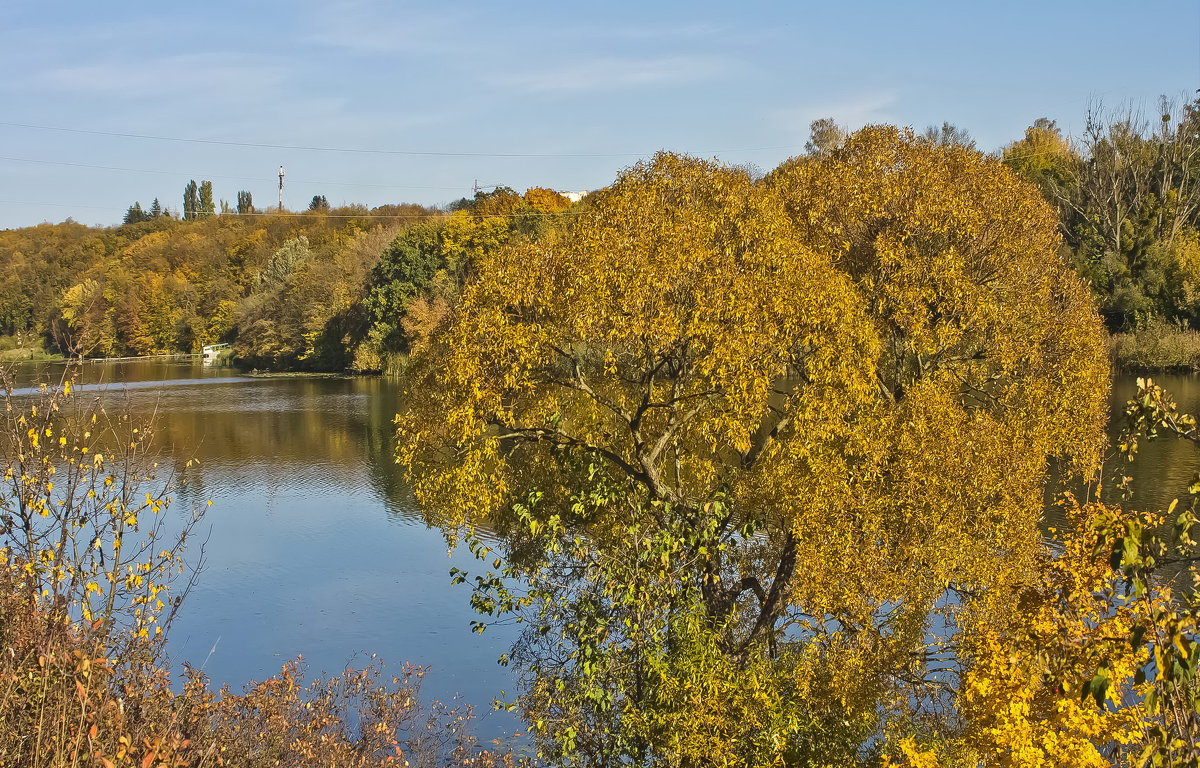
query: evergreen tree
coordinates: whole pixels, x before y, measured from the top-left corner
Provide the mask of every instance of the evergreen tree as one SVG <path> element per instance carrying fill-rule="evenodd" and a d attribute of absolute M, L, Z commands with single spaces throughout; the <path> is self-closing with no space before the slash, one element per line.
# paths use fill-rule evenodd
<path fill-rule="evenodd" d="M 151 218 L 157 218 L 165 214 L 164 213 L 157 196 L 153 201 L 149 214 Z"/>
<path fill-rule="evenodd" d="M 237 193 L 237 212 L 240 214 L 250 214 L 254 213 L 254 208 L 252 200 L 252 194 L 248 191 L 242 190 Z"/>
<path fill-rule="evenodd" d="M 123 220 L 123 224 L 134 224 L 150 220 L 151 216 L 142 209 L 139 202 L 135 200 L 135 203 L 128 208 Z"/>
<path fill-rule="evenodd" d="M 185 187 L 183 209 L 183 216 L 184 220 L 191 220 L 195 219 L 200 208 L 200 204 L 197 183 L 191 179 Z"/>
<path fill-rule="evenodd" d="M 326 198 L 324 195 L 315 195 L 312 199 L 308 208 L 309 211 L 327 211 L 330 207 Z"/>
<path fill-rule="evenodd" d="M 208 216 L 215 213 L 215 208 L 213 198 L 213 190 L 211 181 L 206 180 L 201 182 L 199 189 L 199 206 L 197 210 L 199 215 L 204 216 Z"/>

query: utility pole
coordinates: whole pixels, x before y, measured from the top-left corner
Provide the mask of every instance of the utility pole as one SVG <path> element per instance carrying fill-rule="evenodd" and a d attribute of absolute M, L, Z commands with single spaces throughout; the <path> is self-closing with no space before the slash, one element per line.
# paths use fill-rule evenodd
<path fill-rule="evenodd" d="M 279 181 L 278 194 L 278 209 L 281 213 L 283 209 L 282 203 L 283 187 L 285 174 L 284 167 L 280 164 L 278 172 Z"/>

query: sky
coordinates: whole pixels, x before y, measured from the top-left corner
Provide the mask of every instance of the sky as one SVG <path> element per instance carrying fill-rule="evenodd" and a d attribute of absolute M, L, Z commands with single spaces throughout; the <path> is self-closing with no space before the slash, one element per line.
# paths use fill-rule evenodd
<path fill-rule="evenodd" d="M 1159 94 L 1189 99 L 1200 86 L 1200 2 L 1075 2 L 702 2 L 416 2 L 356 0 L 171 3 L 115 3 L 2 0 L 0 15 L 0 229 L 66 220 L 99 225 L 116 224 L 133 201 L 179 209 L 187 180 L 213 180 L 215 198 L 235 202 L 238 190 L 250 191 L 257 207 L 276 204 L 279 165 L 285 166 L 284 206 L 301 210 L 319 193 L 333 205 L 411 202 L 437 206 L 471 194 L 474 185 L 586 191 L 608 185 L 621 169 L 664 149 L 769 169 L 803 150 L 811 120 L 829 116 L 852 128 L 874 122 L 923 127 L 948 121 L 968 130 L 985 152 L 1017 139 L 1037 117 L 1052 117 L 1069 134 L 1079 134 L 1089 107 L 1131 105 L 1154 114 Z"/>

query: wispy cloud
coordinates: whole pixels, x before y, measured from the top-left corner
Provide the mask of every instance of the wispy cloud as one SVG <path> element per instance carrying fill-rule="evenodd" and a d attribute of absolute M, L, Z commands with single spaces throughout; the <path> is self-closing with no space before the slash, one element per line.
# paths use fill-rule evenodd
<path fill-rule="evenodd" d="M 350 116 L 351 101 L 341 93 L 310 93 L 296 87 L 297 79 L 283 62 L 270 56 L 215 51 L 132 59 L 112 57 L 45 69 L 30 79 L 44 93 L 59 94 L 64 100 L 78 104 L 102 103 L 108 106 L 92 122 L 106 129 L 194 138 L 258 141 L 274 140 L 298 143 L 331 142 L 362 116 Z"/>
<path fill-rule="evenodd" d="M 583 35 L 591 37 L 635 41 L 653 41 L 657 42 L 687 40 L 709 39 L 727 33 L 727 29 L 721 25 L 705 22 L 688 21 L 672 24 L 618 25 L 582 28 L 578 31 Z"/>
<path fill-rule="evenodd" d="M 155 18 L 151 15 L 141 15 L 125 18 L 115 18 L 99 22 L 84 22 L 69 18 L 63 19 L 46 17 L 44 7 L 30 3 L 25 10 L 24 17 L 11 8 L 0 12 L 0 43 L 30 53 L 41 51 L 76 52 L 101 49 L 105 46 L 121 46 L 128 48 L 146 40 L 159 40 L 170 37 L 179 30 L 170 20 Z M 32 27 L 28 21 L 31 16 L 45 22 Z"/>
<path fill-rule="evenodd" d="M 718 59 L 696 56 L 670 56 L 642 58 L 599 58 L 588 61 L 565 63 L 557 67 L 544 62 L 539 70 L 498 76 L 492 79 L 495 85 L 524 93 L 575 93 L 666 85 L 710 79 L 725 72 L 728 68 Z"/>
<path fill-rule="evenodd" d="M 461 32 L 473 22 L 473 16 L 462 10 L 418 8 L 406 3 L 393 3 L 376 0 L 320 0 L 310 5 L 304 24 L 310 29 L 306 37 L 309 42 L 358 54 L 381 55 L 441 51 L 468 47 Z"/>
<path fill-rule="evenodd" d="M 878 91 L 864 93 L 843 99 L 815 103 L 811 105 L 771 110 L 766 113 L 767 121 L 778 130 L 789 135 L 807 135 L 811 121 L 824 118 L 832 118 L 838 123 L 853 129 L 872 123 L 892 121 L 891 109 L 899 102 L 899 94 L 894 91 Z"/>
<path fill-rule="evenodd" d="M 349 92 L 308 89 L 304 73 L 277 56 L 211 51 L 136 58 L 115 54 L 35 71 L 25 82 L 26 89 L 53 96 L 64 103 L 103 103 L 110 107 L 92 117 L 92 126 L 110 130 L 210 139 L 231 139 L 305 145 L 372 147 L 388 146 L 403 134 L 441 124 L 455 115 L 454 105 L 440 102 L 423 109 L 387 110 L 357 99 Z M 32 122 L 55 122 L 40 115 L 27 118 Z"/>
<path fill-rule="evenodd" d="M 267 92 L 280 88 L 287 74 L 284 67 L 259 58 L 235 53 L 210 52 L 166 56 L 134 60 L 113 58 L 70 66 L 50 68 L 35 75 L 36 82 L 47 89 L 78 95 L 113 96 L 148 96 L 161 97 L 170 93 L 188 93 L 193 98 L 219 94 L 232 95 L 248 92 Z"/>

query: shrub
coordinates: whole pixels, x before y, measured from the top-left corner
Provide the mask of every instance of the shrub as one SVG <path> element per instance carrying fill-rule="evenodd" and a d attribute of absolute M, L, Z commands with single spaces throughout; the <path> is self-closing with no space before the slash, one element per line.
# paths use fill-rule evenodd
<path fill-rule="evenodd" d="M 1115 366 L 1132 371 L 1191 371 L 1200 370 L 1200 331 L 1183 328 L 1159 320 L 1152 322 L 1134 333 L 1114 334 L 1110 346 Z"/>
<path fill-rule="evenodd" d="M 284 666 L 279 674 L 234 694 L 227 685 L 214 692 L 201 672 L 188 668 L 182 687 L 174 691 L 163 651 L 168 630 L 198 567 L 183 559 L 187 540 L 203 509 L 169 517 L 173 479 L 159 470 L 152 424 L 110 412 L 99 398 L 88 400 L 72 390 L 69 379 L 28 392 L 15 389 L 11 375 L 0 374 L 4 388 L 0 412 L 0 696 L 0 766 L 132 768 L 169 768 L 211 766 L 358 766 L 513 765 L 512 755 L 482 751 L 467 727 L 473 717 L 470 707 L 422 706 L 419 688 L 425 669 L 409 665 L 389 678 L 381 662 L 306 683 L 299 659 Z"/>

